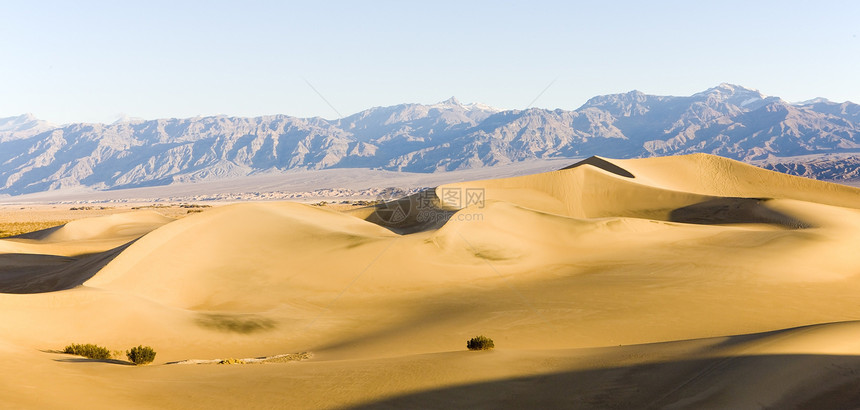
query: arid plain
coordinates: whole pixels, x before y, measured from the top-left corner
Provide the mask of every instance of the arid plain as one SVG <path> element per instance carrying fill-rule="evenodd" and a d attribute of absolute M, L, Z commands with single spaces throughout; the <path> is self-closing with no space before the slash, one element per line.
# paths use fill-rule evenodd
<path fill-rule="evenodd" d="M 290 202 L 247 202 L 214 207 L 192 214 L 143 208 L 74 220 L 61 227 L 0 240 L 0 404 L 15 408 L 283 408 L 524 407 L 675 408 L 848 407 L 860 397 L 860 189 L 775 173 L 719 157 L 699 155 L 629 160 L 592 158 L 567 169 L 524 176 L 453 183 L 373 208 L 331 209 Z M 158 352 L 154 364 L 134 367 L 117 360 L 95 361 L 56 352 L 71 343 L 93 343 L 117 349 L 149 344 Z M 261 358 L 302 353 L 297 359 L 260 364 L 198 364 L 223 359 Z M 477 334 L 493 338 L 495 350 L 468 352 L 464 343 Z"/>

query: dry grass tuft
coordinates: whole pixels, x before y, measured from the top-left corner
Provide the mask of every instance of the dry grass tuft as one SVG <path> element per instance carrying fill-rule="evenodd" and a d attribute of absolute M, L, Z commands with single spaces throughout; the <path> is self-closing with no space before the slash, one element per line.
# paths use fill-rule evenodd
<path fill-rule="evenodd" d="M 21 222 L 4 222 L 0 223 L 0 238 L 15 236 L 23 234 L 42 230 L 63 225 L 69 222 L 68 220 L 57 220 L 55 221 Z"/>

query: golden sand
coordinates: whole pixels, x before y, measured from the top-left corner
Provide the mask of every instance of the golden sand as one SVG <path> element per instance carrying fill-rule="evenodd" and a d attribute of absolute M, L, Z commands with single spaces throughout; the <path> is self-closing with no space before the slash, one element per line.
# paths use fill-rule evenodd
<path fill-rule="evenodd" d="M 537 175 L 442 185 L 429 203 L 426 197 L 405 198 L 406 218 L 388 225 L 374 208 L 343 212 L 289 202 L 232 204 L 174 220 L 151 210 L 87 218 L 26 238 L 0 240 L 0 286 L 16 294 L 0 294 L 0 402 L 13 407 L 98 408 L 166 408 L 519 407 L 680 408 L 839 407 L 854 403 L 860 356 L 860 189 L 778 174 L 715 156 L 695 156 L 599 162 Z M 159 353 L 153 365 L 136 367 L 51 353 L 70 343 L 95 343 L 115 350 L 149 344 Z M 293 352 L 313 352 L 311 359 L 253 366 L 180 366 L 166 364 L 185 360 L 274 356 Z M 465 341 L 481 333 L 494 339 L 495 351 L 466 352 Z M 465 201 L 465 191 L 483 196 Z"/>

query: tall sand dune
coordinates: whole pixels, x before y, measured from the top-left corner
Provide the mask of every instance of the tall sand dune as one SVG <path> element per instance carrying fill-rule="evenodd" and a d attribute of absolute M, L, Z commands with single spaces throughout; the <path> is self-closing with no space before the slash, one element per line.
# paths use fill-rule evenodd
<path fill-rule="evenodd" d="M 629 160 L 593 158 L 557 171 L 519 177 L 448 184 L 407 198 L 344 213 L 293 203 L 245 203 L 226 206 L 170 222 L 149 213 L 79 221 L 51 231 L 0 241 L 0 356 L 0 400 L 17 407 L 262 408 L 520 407 L 673 408 L 843 407 L 856 398 L 851 388 L 860 370 L 860 189 L 782 175 L 711 155 Z M 155 364 L 142 368 L 51 353 L 69 343 L 99 343 L 119 350 L 145 343 L 159 351 Z M 188 360 L 259 357 L 312 351 L 313 359 L 290 363 L 258 365 L 186 365 L 169 363 Z M 466 352 L 465 341 L 479 333 L 495 339 L 495 351 Z M 49 388 L 51 393 L 34 397 L 29 391 Z"/>

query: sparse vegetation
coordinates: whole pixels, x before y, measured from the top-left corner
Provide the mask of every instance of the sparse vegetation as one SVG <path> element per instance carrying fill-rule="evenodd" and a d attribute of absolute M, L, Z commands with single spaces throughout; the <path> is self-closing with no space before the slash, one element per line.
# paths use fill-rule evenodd
<path fill-rule="evenodd" d="M 284 354 L 278 355 L 262 358 L 257 360 L 256 363 L 285 363 L 295 361 L 300 361 L 312 358 L 313 354 L 309 352 L 301 352 L 303 353 L 288 354 Z"/>
<path fill-rule="evenodd" d="M 101 360 L 119 359 L 123 352 L 119 350 L 112 351 L 105 347 L 92 344 L 70 344 L 63 349 L 62 353 L 76 355 L 92 359 Z M 156 353 L 150 346 L 138 346 L 126 351 L 125 354 L 128 360 L 137 365 L 141 365 L 150 363 L 155 360 Z"/>
<path fill-rule="evenodd" d="M 470 339 L 467 343 L 467 348 L 470 350 L 489 350 L 494 348 L 494 344 L 493 340 L 482 335 Z"/>
<path fill-rule="evenodd" d="M 245 361 L 240 359 L 228 358 L 229 359 L 224 359 L 217 363 L 220 364 L 246 364 Z"/>
<path fill-rule="evenodd" d="M 209 208 L 212 206 L 210 205 L 189 204 L 180 204 L 179 207 L 182 208 Z"/>
<path fill-rule="evenodd" d="M 385 201 L 379 200 L 358 200 L 351 203 L 355 206 L 366 206 L 377 205 L 382 203 Z"/>
<path fill-rule="evenodd" d="M 76 211 L 97 210 L 106 210 L 113 209 L 113 207 L 97 206 L 99 207 L 93 206 L 80 206 L 78 207 L 70 207 L 69 210 Z"/>
<path fill-rule="evenodd" d="M 31 222 L 0 222 L 0 238 L 15 236 L 23 234 L 42 230 L 66 224 L 70 221 L 64 220 L 59 220 L 55 221 Z"/>
<path fill-rule="evenodd" d="M 142 365 L 150 363 L 154 361 L 156 353 L 151 347 L 147 346 L 137 346 L 139 347 L 134 347 L 127 351 L 126 355 L 130 361 L 136 365 Z"/>
<path fill-rule="evenodd" d="M 131 208 L 132 210 L 147 209 L 152 209 L 169 208 L 173 206 L 174 205 L 160 204 L 153 204 L 151 205 L 145 205 L 133 207 Z"/>
<path fill-rule="evenodd" d="M 92 344 L 70 344 L 63 349 L 63 353 L 76 355 L 98 360 L 106 360 L 111 359 L 111 351 L 104 347 Z"/>

